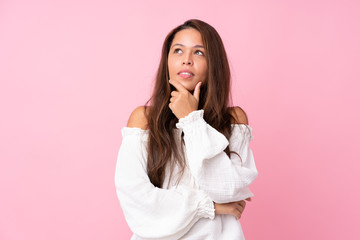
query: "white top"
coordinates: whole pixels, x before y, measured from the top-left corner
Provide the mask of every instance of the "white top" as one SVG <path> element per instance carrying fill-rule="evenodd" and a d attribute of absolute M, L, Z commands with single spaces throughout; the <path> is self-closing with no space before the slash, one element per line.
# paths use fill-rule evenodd
<path fill-rule="evenodd" d="M 150 181 L 146 171 L 148 130 L 137 128 L 123 127 L 121 131 L 123 138 L 116 163 L 115 180 L 116 191 L 126 220 L 133 233 L 131 240 L 152 239 L 162 240 L 185 239 L 220 240 L 245 239 L 242 230 L 240 223 L 233 215 L 215 215 L 213 200 L 217 203 L 224 203 L 243 200 L 254 196 L 248 187 L 256 178 L 258 174 L 255 164 L 253 155 L 248 143 L 253 139 L 251 126 L 243 124 L 232 124 L 232 134 L 229 140 L 222 134 L 205 122 L 203 118 L 204 109 L 191 112 L 187 117 L 179 119 L 175 130 L 178 135 L 178 144 L 181 139 L 181 133 L 184 132 L 184 149 L 187 166 L 179 184 L 175 186 L 178 168 L 174 169 L 172 178 L 169 183 L 169 167 L 165 173 L 165 179 L 163 188 L 157 188 Z M 235 154 L 231 154 L 230 160 L 224 151 L 229 144 L 230 151 L 235 151 L 241 156 L 242 160 Z"/>

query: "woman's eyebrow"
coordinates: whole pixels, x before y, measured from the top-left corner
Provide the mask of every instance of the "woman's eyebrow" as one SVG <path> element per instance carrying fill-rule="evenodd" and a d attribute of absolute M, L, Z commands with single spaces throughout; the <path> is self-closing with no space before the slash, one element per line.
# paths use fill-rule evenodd
<path fill-rule="evenodd" d="M 184 45 L 179 43 L 174 44 L 171 48 L 172 48 L 176 46 L 180 46 L 184 47 Z M 200 45 L 194 45 L 193 48 L 204 48 L 204 46 Z"/>

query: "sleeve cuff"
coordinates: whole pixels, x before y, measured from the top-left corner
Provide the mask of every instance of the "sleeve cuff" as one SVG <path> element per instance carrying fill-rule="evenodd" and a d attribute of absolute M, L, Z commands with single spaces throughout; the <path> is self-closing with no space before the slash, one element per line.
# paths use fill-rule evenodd
<path fill-rule="evenodd" d="M 184 129 L 186 126 L 186 125 L 199 119 L 203 119 L 204 110 L 202 109 L 198 110 L 193 111 L 185 117 L 179 119 L 178 123 L 176 123 L 176 127 L 180 129 Z"/>
<path fill-rule="evenodd" d="M 200 201 L 198 209 L 198 216 L 201 218 L 208 218 L 212 220 L 215 218 L 215 211 L 214 204 L 211 198 L 206 194 L 205 194 L 204 198 Z"/>

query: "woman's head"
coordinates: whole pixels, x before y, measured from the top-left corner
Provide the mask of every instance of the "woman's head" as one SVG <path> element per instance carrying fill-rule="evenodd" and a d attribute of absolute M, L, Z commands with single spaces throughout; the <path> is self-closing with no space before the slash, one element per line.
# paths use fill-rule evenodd
<path fill-rule="evenodd" d="M 205 49 L 200 32 L 192 28 L 188 28 L 180 31 L 175 34 L 170 47 L 168 54 L 168 65 L 169 79 L 175 79 L 179 81 L 188 91 L 193 91 L 197 83 L 200 82 L 205 83 L 207 78 L 207 64 L 206 53 Z"/>
<path fill-rule="evenodd" d="M 190 91 L 192 92 L 197 82 L 202 81 L 201 96 L 202 98 L 199 104 L 200 108 L 206 107 L 210 104 L 219 104 L 221 108 L 227 106 L 229 98 L 230 84 L 230 70 L 224 46 L 220 36 L 214 28 L 208 24 L 200 20 L 195 19 L 191 19 L 175 28 L 167 35 L 163 44 L 161 58 L 156 79 L 154 91 L 154 95 L 160 92 L 166 91 L 168 97 L 170 97 L 170 93 L 173 88 L 167 81 L 172 78 L 176 78 Z M 192 71 L 195 75 L 190 78 L 182 78 L 178 73 L 184 69 Z M 182 44 L 183 46 L 176 44 Z"/>

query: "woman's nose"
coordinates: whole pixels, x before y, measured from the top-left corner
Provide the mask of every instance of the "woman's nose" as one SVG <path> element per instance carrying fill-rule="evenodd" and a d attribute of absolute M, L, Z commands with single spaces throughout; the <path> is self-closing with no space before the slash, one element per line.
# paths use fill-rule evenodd
<path fill-rule="evenodd" d="M 186 56 L 183 60 L 183 64 L 186 65 L 192 65 L 192 61 L 190 57 L 188 56 Z"/>

